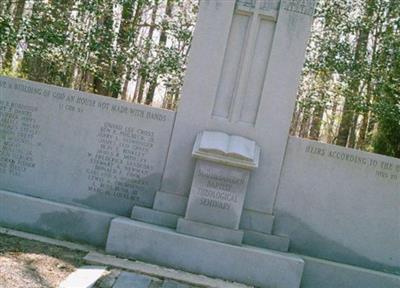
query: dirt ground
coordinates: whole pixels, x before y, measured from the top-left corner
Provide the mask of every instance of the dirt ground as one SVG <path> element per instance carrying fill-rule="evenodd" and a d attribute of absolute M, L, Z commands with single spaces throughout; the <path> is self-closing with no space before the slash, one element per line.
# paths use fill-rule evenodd
<path fill-rule="evenodd" d="M 85 262 L 81 259 L 87 254 L 84 252 L 71 250 L 56 246 L 50 245 L 35 241 L 23 239 L 11 236 L 0 234 L 0 288 L 50 288 L 57 287 L 64 278 Z"/>

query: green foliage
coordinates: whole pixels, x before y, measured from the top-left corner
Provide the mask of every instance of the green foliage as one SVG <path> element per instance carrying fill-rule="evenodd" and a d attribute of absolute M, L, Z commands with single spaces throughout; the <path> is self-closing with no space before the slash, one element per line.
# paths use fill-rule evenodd
<path fill-rule="evenodd" d="M 292 134 L 349 147 L 368 150 L 392 156 L 400 157 L 400 101 L 399 92 L 400 78 L 399 74 L 400 52 L 400 7 L 396 1 L 382 0 L 340 0 L 336 1 L 320 0 L 317 7 L 311 39 L 307 50 L 307 54 L 292 130 Z"/>
<path fill-rule="evenodd" d="M 32 80 L 68 87 L 115 97 L 128 98 L 124 91 L 127 81 L 133 80 L 138 81 L 141 76 L 145 86 L 160 84 L 169 89 L 182 81 L 187 53 L 190 45 L 197 9 L 197 0 L 106 0 L 52 1 L 34 0 L 32 7 L 27 6 L 28 1 L 18 0 L 25 3 L 25 13 L 19 28 L 16 24 L 17 16 L 7 13 L 11 6 L 11 0 L 0 4 L 0 70 L 3 74 L 12 72 Z M 4 65 L 6 54 L 17 56 L 13 67 Z M 172 11 L 172 15 L 166 15 L 166 6 Z M 178 88 L 175 93 L 180 93 Z M 141 93 L 146 93 L 143 88 Z"/>

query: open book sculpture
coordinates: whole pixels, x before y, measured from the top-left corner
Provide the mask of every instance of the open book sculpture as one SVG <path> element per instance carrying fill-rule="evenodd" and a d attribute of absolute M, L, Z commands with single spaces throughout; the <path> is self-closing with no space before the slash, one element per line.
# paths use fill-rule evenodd
<path fill-rule="evenodd" d="M 249 169 L 253 169 L 258 167 L 260 148 L 256 143 L 256 142 L 247 138 L 235 135 L 229 135 L 223 132 L 211 131 L 203 131 L 198 134 L 195 143 L 192 154 L 196 158 L 203 159 L 228 165 Z"/>

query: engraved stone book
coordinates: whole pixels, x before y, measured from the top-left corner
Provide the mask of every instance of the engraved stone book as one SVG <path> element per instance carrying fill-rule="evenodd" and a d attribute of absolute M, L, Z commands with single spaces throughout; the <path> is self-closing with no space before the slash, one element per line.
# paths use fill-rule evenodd
<path fill-rule="evenodd" d="M 230 135 L 223 132 L 213 131 L 203 131 L 198 134 L 192 155 L 198 158 L 206 159 L 217 162 L 221 162 L 229 165 L 242 167 L 245 168 L 254 168 L 258 167 L 258 161 L 260 149 L 256 142 L 247 138 L 235 135 Z"/>

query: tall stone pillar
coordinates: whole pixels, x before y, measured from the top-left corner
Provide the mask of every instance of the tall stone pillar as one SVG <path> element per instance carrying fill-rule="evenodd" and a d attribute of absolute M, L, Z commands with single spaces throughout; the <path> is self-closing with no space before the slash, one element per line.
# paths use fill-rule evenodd
<path fill-rule="evenodd" d="M 181 100 L 177 114 L 161 189 L 156 195 L 152 213 L 159 213 L 152 221 L 167 226 L 174 227 L 177 218 L 184 215 L 188 196 L 193 178 L 195 160 L 191 156 L 193 145 L 197 134 L 202 130 L 221 131 L 252 139 L 260 145 L 261 155 L 259 167 L 250 177 L 240 227 L 244 231 L 267 233 L 271 233 L 275 198 L 280 176 L 296 94 L 314 9 L 315 0 L 202 0 L 188 64 Z M 143 220 L 141 207 L 132 213 L 135 218 Z"/>

